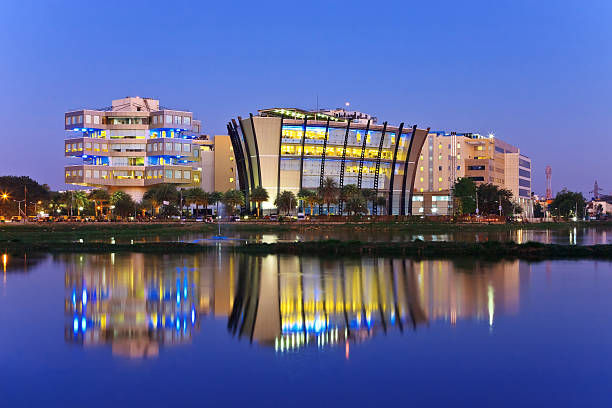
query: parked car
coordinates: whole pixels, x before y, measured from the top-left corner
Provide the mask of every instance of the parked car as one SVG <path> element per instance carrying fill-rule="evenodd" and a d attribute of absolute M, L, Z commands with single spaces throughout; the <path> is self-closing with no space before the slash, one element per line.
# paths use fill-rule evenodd
<path fill-rule="evenodd" d="M 305 221 L 306 219 L 306 217 L 304 213 L 298 213 L 297 216 L 297 220 L 300 221 Z"/>

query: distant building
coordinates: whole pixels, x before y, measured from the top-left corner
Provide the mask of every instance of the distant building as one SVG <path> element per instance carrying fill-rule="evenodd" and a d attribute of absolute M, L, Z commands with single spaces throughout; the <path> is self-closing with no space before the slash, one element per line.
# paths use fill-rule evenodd
<path fill-rule="evenodd" d="M 200 134 L 201 126 L 200 121 L 194 120 L 192 112 L 161 107 L 158 100 L 138 97 L 128 97 L 112 101 L 111 107 L 99 109 L 80 109 L 65 113 L 65 130 L 73 132 L 65 141 L 65 156 L 72 158 L 76 162 L 65 167 L 65 183 L 77 185 L 106 188 L 111 193 L 118 190 L 128 192 L 136 201 L 141 200 L 144 193 L 150 186 L 161 183 L 169 183 L 184 187 L 200 185 L 201 175 L 199 149 L 193 149 L 193 140 Z"/>
<path fill-rule="evenodd" d="M 202 174 L 201 187 L 208 192 L 216 191 L 223 192 L 236 189 L 237 184 L 236 165 L 233 148 L 230 139 L 229 135 L 215 135 L 213 140 L 205 139 L 198 139 L 194 140 L 194 144 L 199 146 L 200 151 L 201 163 L 200 169 Z"/>
<path fill-rule="evenodd" d="M 511 191 L 515 200 L 523 209 L 526 216 L 531 217 L 533 213 L 533 206 L 531 198 L 531 160 L 520 152 L 520 149 L 492 135 L 482 135 L 475 133 L 461 133 L 441 131 L 429 132 L 418 161 L 415 182 L 415 195 L 426 192 L 439 193 L 440 198 L 448 196 L 457 178 L 462 177 L 468 177 L 478 184 L 485 183 L 491 183 Z M 434 206 L 430 208 L 432 214 L 446 214 L 449 209 L 446 205 Z M 451 201 L 445 199 L 439 203 L 452 205 Z M 427 214 L 427 209 L 423 212 Z"/>

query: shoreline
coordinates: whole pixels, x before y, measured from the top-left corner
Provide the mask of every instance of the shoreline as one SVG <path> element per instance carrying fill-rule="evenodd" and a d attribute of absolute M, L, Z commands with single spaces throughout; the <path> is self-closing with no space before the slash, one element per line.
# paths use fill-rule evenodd
<path fill-rule="evenodd" d="M 508 259 L 519 259 L 531 261 L 540 261 L 558 259 L 593 259 L 612 260 L 612 245 L 591 245 L 587 246 L 548 244 L 530 242 L 523 244 L 508 242 L 491 241 L 482 243 L 448 242 L 432 242 L 418 241 L 399 243 L 381 243 L 353 241 L 325 240 L 323 241 L 287 242 L 267 244 L 263 243 L 242 244 L 234 246 L 227 246 L 223 250 L 257 256 L 274 255 L 290 255 L 332 257 L 342 256 L 351 257 L 401 257 L 421 259 L 449 259 L 472 258 L 495 260 Z M 53 242 L 41 243 L 31 243 L 16 241 L 0 242 L 0 251 L 4 253 L 18 254 L 29 253 L 106 253 L 129 252 L 166 254 L 177 253 L 201 253 L 218 249 L 218 245 L 210 244 L 204 245 L 179 242 L 166 242 L 123 244 Z"/>

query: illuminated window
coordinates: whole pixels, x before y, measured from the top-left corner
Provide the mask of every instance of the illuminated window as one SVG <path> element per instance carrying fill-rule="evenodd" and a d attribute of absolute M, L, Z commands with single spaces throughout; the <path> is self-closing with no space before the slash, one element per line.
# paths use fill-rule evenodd
<path fill-rule="evenodd" d="M 166 170 L 165 173 L 165 178 L 172 178 L 172 170 Z"/>
<path fill-rule="evenodd" d="M 166 143 L 165 150 L 170 151 L 172 150 L 172 143 Z"/>
<path fill-rule="evenodd" d="M 71 119 L 71 117 L 70 116 L 66 116 L 65 121 L 66 119 L 66 125 L 70 125 Z"/>
<path fill-rule="evenodd" d="M 93 123 L 95 124 L 99 124 L 100 122 L 100 116 L 96 115 L 94 115 L 93 119 Z"/>
<path fill-rule="evenodd" d="M 423 177 L 420 177 L 420 182 L 423 182 Z"/>
<path fill-rule="evenodd" d="M 438 180 L 440 182 L 442 182 L 442 177 L 439 177 Z"/>
<path fill-rule="evenodd" d="M 153 116 L 153 124 L 157 124 L 157 116 Z"/>
<path fill-rule="evenodd" d="M 461 147 L 460 143 L 457 143 L 457 148 L 460 148 Z"/>
<path fill-rule="evenodd" d="M 442 144 L 439 144 L 438 148 L 439 146 L 439 149 L 442 149 Z"/>
<path fill-rule="evenodd" d="M 423 192 L 425 190 L 422 188 L 420 188 L 420 192 Z"/>
<path fill-rule="evenodd" d="M 232 177 L 230 177 L 229 180 L 230 183 L 233 183 L 234 182 L 234 178 Z"/>
<path fill-rule="evenodd" d="M 183 117 L 183 124 L 188 125 L 190 125 L 191 118 L 186 116 L 187 117 Z"/>
<path fill-rule="evenodd" d="M 421 173 L 422 172 L 424 171 L 424 167 L 422 165 L 420 168 Z"/>
<path fill-rule="evenodd" d="M 91 178 L 91 170 L 86 170 L 85 173 L 85 177 L 87 178 Z"/>
<path fill-rule="evenodd" d="M 172 116 L 170 115 L 166 115 L 165 120 L 166 124 L 171 124 L 172 122 Z"/>
<path fill-rule="evenodd" d="M 183 173 L 183 177 L 186 179 L 190 179 L 191 177 L 191 172 L 189 171 L 184 171 Z"/>
<path fill-rule="evenodd" d="M 181 124 L 181 117 L 179 116 L 174 116 L 174 123 L 177 124 Z"/>
<path fill-rule="evenodd" d="M 85 115 L 85 123 L 89 124 L 90 122 L 91 124 L 91 115 Z"/>

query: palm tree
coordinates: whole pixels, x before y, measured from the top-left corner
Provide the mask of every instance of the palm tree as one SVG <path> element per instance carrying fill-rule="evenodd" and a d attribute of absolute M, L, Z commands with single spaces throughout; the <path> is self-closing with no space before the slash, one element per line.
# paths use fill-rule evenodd
<path fill-rule="evenodd" d="M 382 208 L 382 209 L 386 208 L 387 203 L 387 199 L 383 196 L 377 196 L 374 200 L 374 202 L 378 208 Z M 380 212 L 379 213 L 380 215 Z"/>
<path fill-rule="evenodd" d="M 187 189 L 186 194 L 186 201 L 191 204 L 195 204 L 195 212 L 198 212 L 199 205 L 201 205 L 205 208 L 209 206 L 210 200 L 210 194 L 206 192 L 201 188 L 197 187 Z"/>
<path fill-rule="evenodd" d="M 219 203 L 223 201 L 223 193 L 218 191 L 214 191 L 210 194 L 209 198 L 210 204 L 215 205 L 216 205 L 217 213 L 217 217 L 219 214 Z"/>
<path fill-rule="evenodd" d="M 337 203 L 338 191 L 338 184 L 334 179 L 330 177 L 326 177 L 323 182 L 319 189 L 319 194 L 321 198 L 323 203 L 327 204 L 327 211 L 328 217 L 330 214 L 330 204 Z"/>
<path fill-rule="evenodd" d="M 109 202 L 110 196 L 107 190 L 103 189 L 96 189 L 91 192 L 88 197 L 94 204 L 95 213 L 96 219 L 98 216 L 98 209 L 102 209 L 104 203 Z"/>
<path fill-rule="evenodd" d="M 176 202 L 179 193 L 178 192 L 177 187 L 171 184 L 164 183 L 155 185 L 148 189 L 143 196 L 143 199 L 149 201 L 155 209 L 157 213 L 159 213 L 159 209 L 165 202 L 172 203 Z"/>
<path fill-rule="evenodd" d="M 363 197 L 359 196 L 355 196 L 349 198 L 346 203 L 346 208 L 349 214 L 362 214 L 367 212 L 367 207 L 366 202 Z"/>
<path fill-rule="evenodd" d="M 73 196 L 74 204 L 75 204 L 77 208 L 77 213 L 79 217 L 80 215 L 81 209 L 85 208 L 89 202 L 87 195 L 84 191 L 80 190 L 78 191 L 74 191 Z"/>
<path fill-rule="evenodd" d="M 377 196 L 376 191 L 373 189 L 367 188 L 361 190 L 361 193 L 363 197 L 366 202 L 366 207 L 371 202 L 373 203 L 375 200 Z"/>
<path fill-rule="evenodd" d="M 261 217 L 260 216 L 260 211 L 261 203 L 266 201 L 270 198 L 269 197 L 267 190 L 262 187 L 255 187 L 255 188 L 251 190 L 250 199 L 256 203 L 257 207 L 257 218 Z"/>
<path fill-rule="evenodd" d="M 343 187 L 340 192 L 340 201 L 341 203 L 346 202 L 353 198 L 361 197 L 361 190 L 354 184 L 350 184 L 343 186 Z"/>
<path fill-rule="evenodd" d="M 274 203 L 277 207 L 279 211 L 284 211 L 288 216 L 292 209 L 294 209 L 297 205 L 297 201 L 296 197 L 293 192 L 284 190 L 275 199 Z"/>
<path fill-rule="evenodd" d="M 314 215 L 313 214 L 313 206 L 317 204 L 319 201 L 319 196 L 316 191 L 311 190 L 307 189 L 301 189 L 298 194 L 298 198 L 304 201 L 310 208 L 310 216 Z"/>
<path fill-rule="evenodd" d="M 113 205 L 120 216 L 125 217 L 133 213 L 136 207 L 136 205 L 130 195 L 122 191 L 115 191 L 111 196 L 109 201 L 111 205 Z"/>
<path fill-rule="evenodd" d="M 236 190 L 228 190 L 223 196 L 223 201 L 225 205 L 227 210 L 229 214 L 234 214 L 237 206 L 244 206 L 245 202 L 244 196 L 242 191 Z"/>

